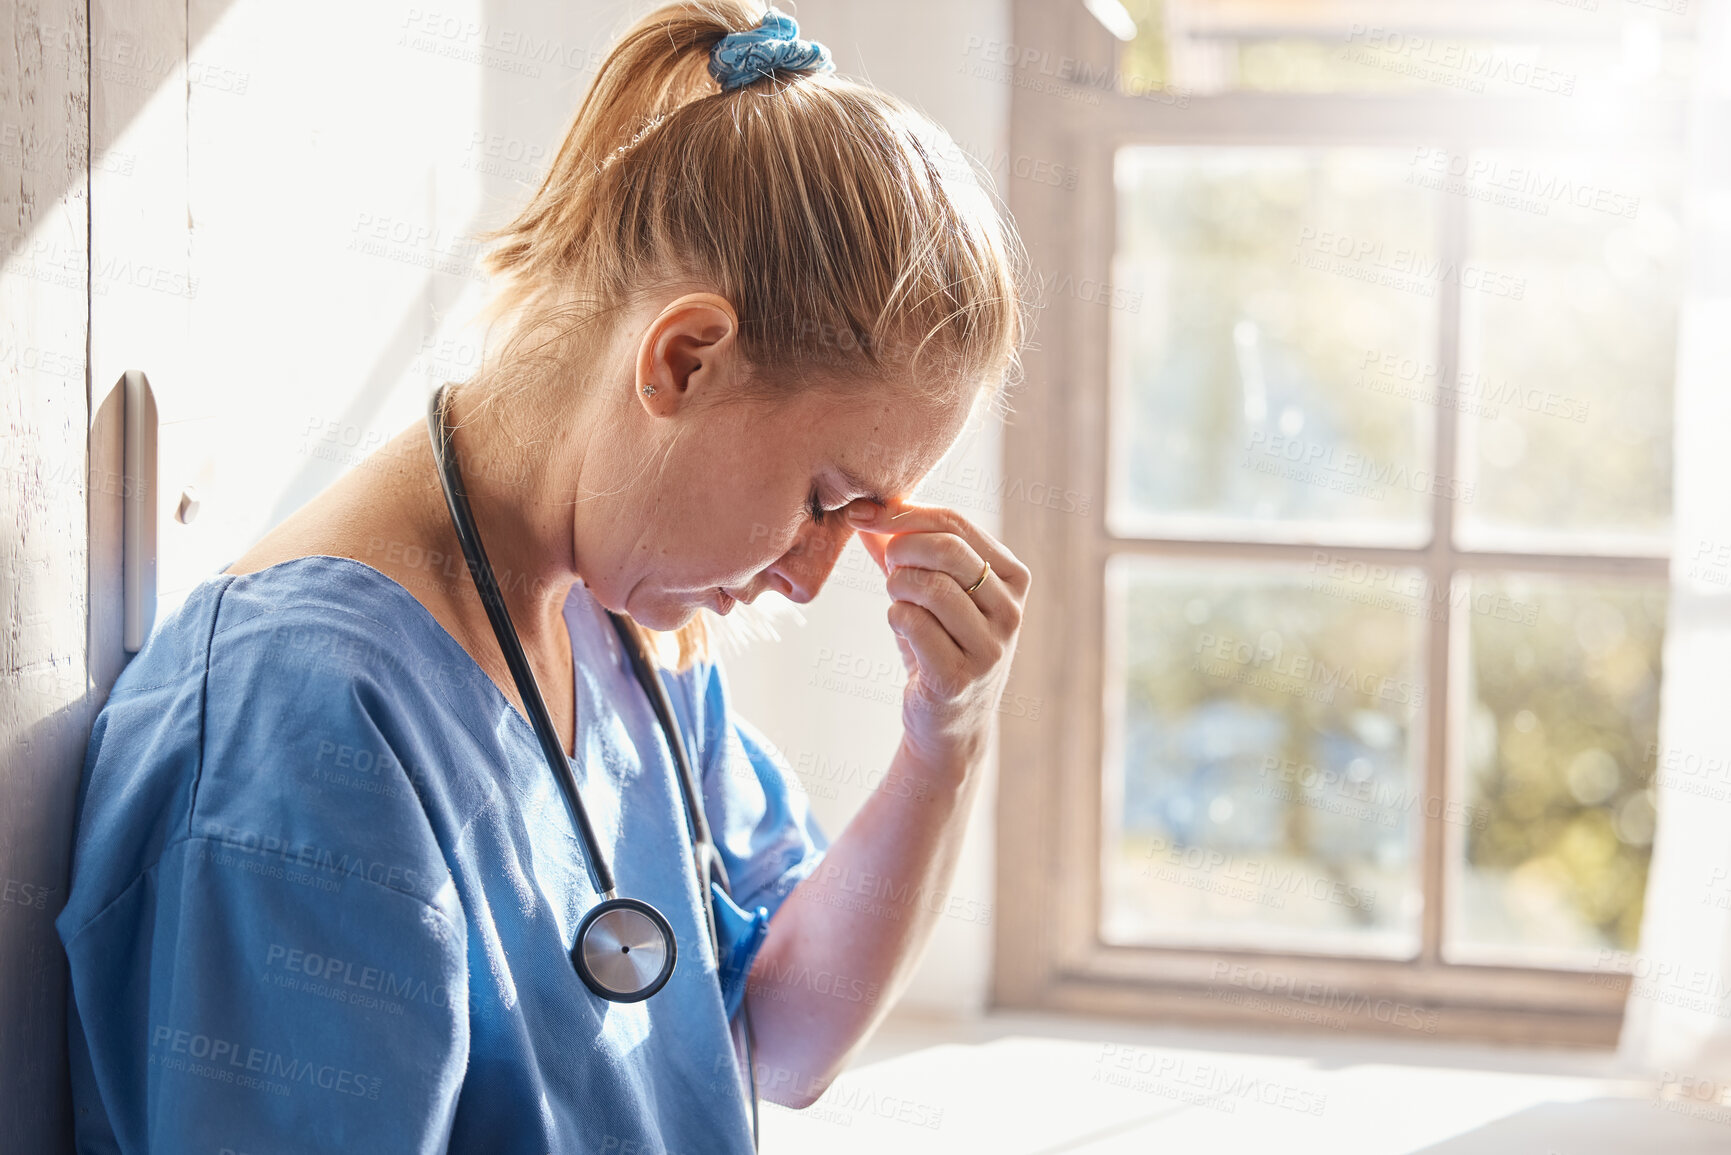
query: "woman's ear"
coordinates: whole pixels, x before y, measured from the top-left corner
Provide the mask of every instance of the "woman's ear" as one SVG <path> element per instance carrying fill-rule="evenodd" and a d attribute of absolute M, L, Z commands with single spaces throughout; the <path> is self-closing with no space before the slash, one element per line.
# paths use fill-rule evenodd
<path fill-rule="evenodd" d="M 695 293 L 682 296 L 669 303 L 644 330 L 636 358 L 635 386 L 637 399 L 654 416 L 671 416 L 699 390 L 715 388 L 727 380 L 737 358 L 738 317 L 730 302 L 715 293 Z"/>

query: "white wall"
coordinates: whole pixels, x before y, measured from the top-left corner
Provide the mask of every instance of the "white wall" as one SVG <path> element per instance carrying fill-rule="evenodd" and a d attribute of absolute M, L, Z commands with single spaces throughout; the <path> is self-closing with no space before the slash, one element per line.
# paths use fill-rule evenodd
<path fill-rule="evenodd" d="M 429 386 L 474 371 L 477 333 L 465 323 L 484 299 L 472 235 L 503 220 L 532 188 L 612 36 L 648 5 L 606 0 L 443 0 L 395 6 L 316 0 L 289 6 L 258 0 L 193 0 L 187 147 L 191 234 L 191 366 L 153 377 L 164 419 L 160 493 L 162 611 L 391 435 L 420 418 Z M 727 659 L 742 713 L 760 726 L 804 774 L 819 818 L 836 834 L 886 765 L 899 739 L 900 662 L 883 615 L 888 604 L 875 568 L 855 544 L 803 626 Z M 808 34 L 830 45 L 842 72 L 870 80 L 920 106 L 987 162 L 1003 154 L 1009 90 L 960 73 L 969 36 L 1002 37 L 1006 1 L 808 0 L 793 8 Z M 946 918 L 908 1000 L 930 1008 L 975 1009 L 986 999 L 991 927 L 984 922 Z M 962 509 L 995 532 L 998 428 L 994 423 L 968 433 L 921 493 Z M 964 910 L 990 911 L 992 896 L 990 787 L 982 794 L 955 891 Z M 822 661 L 845 656 L 868 669 L 837 692 L 811 683 Z M 176 524 L 173 511 L 187 485 L 197 488 L 202 506 L 192 525 Z"/>

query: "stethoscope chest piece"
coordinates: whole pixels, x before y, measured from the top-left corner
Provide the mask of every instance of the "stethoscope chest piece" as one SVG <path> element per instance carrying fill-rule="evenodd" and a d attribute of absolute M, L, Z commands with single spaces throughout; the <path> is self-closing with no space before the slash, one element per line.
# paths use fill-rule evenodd
<path fill-rule="evenodd" d="M 674 970 L 677 951 L 672 928 L 663 915 L 650 904 L 632 898 L 614 898 L 599 903 L 586 914 L 579 925 L 571 959 L 580 978 L 598 997 L 615 1002 L 634 1002 L 649 998 L 663 987 Z"/>

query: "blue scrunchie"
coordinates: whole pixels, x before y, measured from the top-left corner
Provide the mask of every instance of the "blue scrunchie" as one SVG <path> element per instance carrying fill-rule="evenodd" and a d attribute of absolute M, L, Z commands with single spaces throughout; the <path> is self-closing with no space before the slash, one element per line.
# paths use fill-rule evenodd
<path fill-rule="evenodd" d="M 816 42 L 799 39 L 797 22 L 791 17 L 770 6 L 757 28 L 746 32 L 730 34 L 718 42 L 710 53 L 709 72 L 725 92 L 730 92 L 776 71 L 811 72 L 833 72 L 834 66 L 827 48 Z"/>

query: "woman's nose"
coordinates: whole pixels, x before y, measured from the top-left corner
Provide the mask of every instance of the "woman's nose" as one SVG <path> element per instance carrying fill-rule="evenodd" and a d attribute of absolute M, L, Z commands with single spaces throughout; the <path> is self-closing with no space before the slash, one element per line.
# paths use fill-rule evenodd
<path fill-rule="evenodd" d="M 840 553 L 852 536 L 853 530 L 838 516 L 825 525 L 807 522 L 788 550 L 770 567 L 770 571 L 787 583 L 790 588 L 786 596 L 795 603 L 804 604 L 815 598 L 838 560 Z"/>

